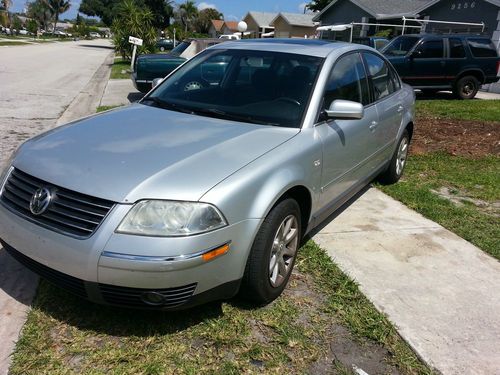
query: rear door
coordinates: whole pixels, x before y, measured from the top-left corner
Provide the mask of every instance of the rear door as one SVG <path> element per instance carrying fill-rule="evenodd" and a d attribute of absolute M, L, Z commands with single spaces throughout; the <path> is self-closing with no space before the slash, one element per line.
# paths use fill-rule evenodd
<path fill-rule="evenodd" d="M 348 100 L 366 104 L 364 116 L 361 120 L 329 120 L 317 125 L 316 130 L 322 143 L 323 155 L 323 162 L 321 185 L 321 205 L 326 205 L 340 197 L 356 184 L 366 178 L 369 171 L 367 167 L 373 149 L 371 125 L 378 122 L 378 117 L 376 107 L 370 104 L 369 85 L 360 53 L 354 52 L 343 56 L 338 60 L 332 69 L 329 80 L 325 88 L 322 106 L 322 110 L 328 108 L 333 101 L 339 99 Z"/>
<path fill-rule="evenodd" d="M 464 42 L 463 44 L 463 39 L 456 37 L 452 37 L 444 39 L 447 43 L 447 47 L 446 60 L 446 70 L 445 74 L 447 83 L 452 84 L 457 76 L 462 72 L 463 68 L 465 68 L 467 63 L 467 57 Z"/>
<path fill-rule="evenodd" d="M 401 84 L 397 75 L 392 67 L 384 60 L 376 54 L 369 52 L 362 52 L 368 73 L 370 86 L 372 91 L 372 100 L 377 109 L 379 119 L 377 123 L 370 126 L 371 137 L 369 149 L 371 150 L 370 161 L 368 165 L 370 173 L 376 172 L 392 155 L 394 142 L 403 118 L 403 93 L 401 89 Z"/>

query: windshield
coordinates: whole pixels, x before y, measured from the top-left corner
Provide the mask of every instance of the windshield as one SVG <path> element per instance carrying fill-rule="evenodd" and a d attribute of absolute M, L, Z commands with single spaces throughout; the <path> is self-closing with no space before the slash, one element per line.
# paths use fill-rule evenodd
<path fill-rule="evenodd" d="M 149 95 L 142 100 L 142 104 L 153 105 L 167 109 L 205 116 L 258 124 L 299 128 L 312 91 L 314 84 L 322 63 L 323 58 L 286 53 L 240 50 L 226 50 L 216 49 L 205 51 L 182 66 Z"/>
<path fill-rule="evenodd" d="M 392 40 L 382 51 L 383 54 L 387 56 L 404 56 L 408 54 L 419 40 L 419 37 L 409 36 L 399 36 Z"/>
<path fill-rule="evenodd" d="M 189 47 L 190 43 L 188 42 L 183 41 L 174 48 L 169 52 L 177 55 L 180 55 Z"/>

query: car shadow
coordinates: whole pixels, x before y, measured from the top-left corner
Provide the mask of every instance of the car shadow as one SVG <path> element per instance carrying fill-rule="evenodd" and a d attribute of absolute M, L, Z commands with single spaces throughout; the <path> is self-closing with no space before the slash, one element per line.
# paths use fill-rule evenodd
<path fill-rule="evenodd" d="M 164 335 L 182 331 L 208 320 L 223 316 L 222 302 L 214 302 L 195 307 L 187 310 L 173 311 L 163 311 L 132 309 L 96 304 L 73 295 L 51 284 L 45 280 L 41 280 L 37 296 L 33 304 L 33 308 L 42 312 L 51 318 L 82 330 L 91 330 L 103 334 L 111 335 L 117 337 L 127 337 L 131 336 L 142 337 L 149 337 L 155 335 Z"/>
<path fill-rule="evenodd" d="M 31 304 L 36 292 L 38 284 L 38 276 L 18 262 L 12 257 L 0 246 L 0 289 L 5 295 L 5 297 L 1 297 L 2 301 L 5 298 L 11 298 L 21 304 L 27 306 Z"/>
<path fill-rule="evenodd" d="M 114 50 L 114 47 L 112 46 L 101 45 L 83 44 L 79 44 L 78 47 L 91 48 L 103 49 Z"/>

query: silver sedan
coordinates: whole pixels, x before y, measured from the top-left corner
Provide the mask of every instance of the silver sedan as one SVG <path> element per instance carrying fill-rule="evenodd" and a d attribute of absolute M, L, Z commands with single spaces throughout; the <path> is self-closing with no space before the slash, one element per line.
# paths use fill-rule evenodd
<path fill-rule="evenodd" d="M 141 308 L 181 309 L 212 300 L 232 298 L 237 292 L 258 304 L 269 303 L 281 294 L 290 277 L 302 238 L 373 179 L 394 184 L 402 175 L 413 130 L 415 96 L 411 88 L 403 84 L 389 62 L 375 50 L 361 45 L 305 40 L 252 40 L 219 44 L 190 59 L 151 91 L 141 102 L 73 122 L 29 140 L 16 151 L 0 180 L 0 237 L 3 247 L 15 258 L 50 281 L 82 297 L 98 303 Z"/>

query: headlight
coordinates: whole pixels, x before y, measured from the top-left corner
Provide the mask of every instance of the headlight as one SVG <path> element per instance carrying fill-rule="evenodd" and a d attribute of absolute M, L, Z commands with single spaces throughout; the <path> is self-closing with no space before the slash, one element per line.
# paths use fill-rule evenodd
<path fill-rule="evenodd" d="M 2 190 L 5 180 L 11 169 L 11 165 L 17 153 L 16 149 L 11 155 L 5 162 L 5 164 L 0 165 L 0 191 Z"/>
<path fill-rule="evenodd" d="M 216 207 L 206 203 L 151 200 L 138 202 L 129 212 L 118 227 L 116 231 L 120 233 L 151 236 L 185 236 L 203 233 L 217 229 L 226 226 L 227 224 L 223 216 Z"/>

